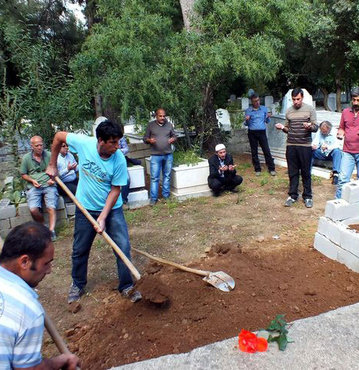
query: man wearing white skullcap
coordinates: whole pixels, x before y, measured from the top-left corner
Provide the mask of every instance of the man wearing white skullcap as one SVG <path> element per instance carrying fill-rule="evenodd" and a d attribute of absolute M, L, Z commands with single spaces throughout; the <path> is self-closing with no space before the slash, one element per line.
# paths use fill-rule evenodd
<path fill-rule="evenodd" d="M 242 183 L 243 179 L 242 177 L 236 174 L 235 166 L 233 160 L 232 156 L 226 152 L 226 148 L 224 144 L 217 144 L 215 148 L 215 154 L 208 159 L 210 173 L 208 177 L 208 185 L 211 189 L 214 196 L 219 196 L 222 192 L 227 190 L 233 192 L 238 192 L 235 188 Z"/>

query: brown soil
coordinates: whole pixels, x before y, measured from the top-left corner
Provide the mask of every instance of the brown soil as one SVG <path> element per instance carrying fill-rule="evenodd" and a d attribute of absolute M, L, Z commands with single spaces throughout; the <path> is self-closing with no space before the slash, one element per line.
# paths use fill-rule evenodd
<path fill-rule="evenodd" d="M 314 209 L 306 209 L 301 202 L 290 208 L 283 207 L 287 186 L 285 169 L 280 169 L 276 179 L 263 174 L 261 178 L 255 178 L 247 156 L 236 161 L 245 180 L 239 195 L 226 194 L 218 198 L 206 198 L 180 203 L 161 203 L 156 207 L 126 212 L 132 244 L 150 253 L 195 268 L 211 271 L 224 271 L 235 279 L 236 287 L 232 292 L 223 292 L 204 282 L 200 276 L 171 267 L 158 265 L 134 254 L 133 261 L 143 275 L 137 285 L 145 299 L 135 304 L 121 298 L 116 290 L 117 280 L 112 252 L 100 239 L 95 241 L 89 267 L 88 294 L 81 299 L 82 310 L 75 314 L 68 311 L 66 295 L 70 280 L 71 230 L 60 233 L 53 272 L 39 286 L 40 299 L 72 350 L 82 358 L 83 369 L 100 369 L 168 354 L 188 351 L 199 346 L 237 335 L 241 329 L 256 330 L 263 328 L 278 314 L 285 314 L 288 321 L 311 316 L 358 301 L 359 275 L 349 270 L 343 265 L 328 259 L 312 248 L 318 218 L 323 215 L 326 201 L 333 198 L 334 188 L 328 180 L 314 179 Z M 57 353 L 50 339 L 45 338 L 45 355 Z"/>
<path fill-rule="evenodd" d="M 349 229 L 354 230 L 357 232 L 359 232 L 359 224 L 354 224 L 352 225 L 348 225 Z"/>

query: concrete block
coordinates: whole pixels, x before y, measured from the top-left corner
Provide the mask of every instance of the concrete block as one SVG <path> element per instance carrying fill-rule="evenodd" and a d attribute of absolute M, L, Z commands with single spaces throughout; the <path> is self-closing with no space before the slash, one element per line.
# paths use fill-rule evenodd
<path fill-rule="evenodd" d="M 145 187 L 145 182 L 144 169 L 143 167 L 139 165 L 134 165 L 136 166 L 128 167 L 128 171 L 130 178 L 130 189 L 137 188 Z"/>
<path fill-rule="evenodd" d="M 341 235 L 340 247 L 344 249 L 359 257 L 359 232 L 358 234 L 355 230 L 345 229 L 347 230 L 342 230 Z"/>
<path fill-rule="evenodd" d="M 0 210 L 0 220 L 15 217 L 16 215 L 16 207 L 13 205 L 8 205 L 10 206 L 1 207 Z"/>
<path fill-rule="evenodd" d="M 67 216 L 71 216 L 75 215 L 76 205 L 72 203 L 67 203 L 65 209 L 66 207 Z"/>
<path fill-rule="evenodd" d="M 27 203 L 22 203 L 18 205 L 18 215 L 21 216 L 26 216 L 30 215 L 30 211 Z"/>
<path fill-rule="evenodd" d="M 3 240 L 5 239 L 11 230 L 12 229 L 3 229 L 5 230 L 0 230 L 0 235 Z"/>
<path fill-rule="evenodd" d="M 146 190 L 140 190 L 142 191 L 130 192 L 128 195 L 128 202 L 130 205 L 130 203 L 146 201 L 148 200 L 148 191 Z"/>
<path fill-rule="evenodd" d="M 356 272 L 359 272 L 359 257 L 353 254 L 346 250 L 342 249 L 339 251 L 338 252 L 338 262 L 342 263 L 348 267 L 350 269 Z"/>
<path fill-rule="evenodd" d="M 359 180 L 355 181 L 353 181 L 348 183 L 343 186 L 342 191 L 342 199 L 346 200 L 350 204 L 359 202 Z"/>
<path fill-rule="evenodd" d="M 331 200 L 326 203 L 325 213 L 325 217 L 327 217 L 333 220 L 334 221 L 338 221 L 344 220 L 350 218 L 354 218 L 358 216 L 359 212 L 359 203 L 355 203 L 349 204 L 346 200 L 342 199 L 334 199 L 336 200 Z"/>
<path fill-rule="evenodd" d="M 334 243 L 338 245 L 341 245 L 341 233 L 342 231 L 347 229 L 346 225 L 340 222 L 336 221 L 334 221 L 326 217 L 321 217 L 319 218 L 318 227 L 318 232 L 323 235 Z"/>
<path fill-rule="evenodd" d="M 26 215 L 28 216 L 19 216 L 10 218 L 10 224 L 11 228 L 13 228 L 21 224 L 25 223 L 29 221 L 32 221 L 32 219 L 31 215 Z"/>
<path fill-rule="evenodd" d="M 56 214 L 56 218 L 59 219 L 67 219 L 67 213 L 65 207 L 64 209 L 58 210 L 57 210 Z"/>
<path fill-rule="evenodd" d="M 61 210 L 65 208 L 65 204 L 64 199 L 62 196 L 59 196 L 57 207 L 57 210 Z"/>
<path fill-rule="evenodd" d="M 338 253 L 341 249 L 338 245 L 334 243 L 321 234 L 317 232 L 316 232 L 314 240 L 314 248 L 316 249 L 327 257 L 334 260 L 337 260 Z"/>
<path fill-rule="evenodd" d="M 0 230 L 6 230 L 11 228 L 10 224 L 10 220 L 8 219 L 3 219 L 5 220 L 0 220 Z"/>

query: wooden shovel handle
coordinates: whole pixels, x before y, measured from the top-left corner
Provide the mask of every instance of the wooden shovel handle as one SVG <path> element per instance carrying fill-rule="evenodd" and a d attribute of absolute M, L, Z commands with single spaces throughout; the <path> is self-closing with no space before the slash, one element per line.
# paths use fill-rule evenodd
<path fill-rule="evenodd" d="M 136 248 L 132 247 L 132 250 L 136 252 L 160 263 L 172 266 L 184 271 L 196 274 L 202 276 L 208 276 L 210 272 L 202 270 L 190 268 L 174 262 L 166 260 L 162 258 L 153 256 L 148 253 L 144 251 L 139 250 Z"/>
<path fill-rule="evenodd" d="M 55 344 L 61 354 L 71 354 L 67 346 L 54 324 L 50 318 L 50 317 L 45 314 L 44 320 L 45 326 L 45 327 Z M 80 367 L 77 366 L 75 369 L 80 370 Z"/>
<path fill-rule="evenodd" d="M 137 281 L 141 278 L 141 275 L 132 263 L 126 256 L 123 252 L 106 232 L 104 230 L 101 234 L 107 242 L 114 250 L 117 254 L 122 260 L 129 269 Z M 91 215 L 82 205 L 73 194 L 61 180 L 57 175 L 55 179 L 59 185 L 66 193 L 69 197 L 76 205 L 90 222 L 94 226 L 100 226 L 97 222 Z"/>

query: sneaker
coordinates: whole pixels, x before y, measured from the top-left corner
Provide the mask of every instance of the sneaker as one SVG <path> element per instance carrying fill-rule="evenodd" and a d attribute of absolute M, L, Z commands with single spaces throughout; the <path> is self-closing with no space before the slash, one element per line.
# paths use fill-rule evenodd
<path fill-rule="evenodd" d="M 290 197 L 288 197 L 284 205 L 286 207 L 291 207 L 296 201 L 297 203 L 297 200 Z"/>
<path fill-rule="evenodd" d="M 237 193 L 240 191 L 235 188 L 232 189 L 230 189 L 230 192 L 233 193 Z"/>
<path fill-rule="evenodd" d="M 79 300 L 80 298 L 84 293 L 84 289 L 81 289 L 77 287 L 74 283 L 72 283 L 69 290 L 68 297 L 68 303 L 71 303 Z"/>
<path fill-rule="evenodd" d="M 333 185 L 337 185 L 338 184 L 338 180 L 339 176 L 337 173 L 334 173 L 332 179 L 332 183 Z"/>
<path fill-rule="evenodd" d="M 157 201 L 152 199 L 150 201 L 150 206 L 152 206 L 156 205 Z"/>
<path fill-rule="evenodd" d="M 135 303 L 141 300 L 142 298 L 142 297 L 141 293 L 137 290 L 134 289 L 134 286 L 129 286 L 131 287 L 126 288 L 121 292 L 121 296 L 125 298 L 130 300 L 133 303 Z"/>
<path fill-rule="evenodd" d="M 277 175 L 276 171 L 272 170 L 274 171 L 269 171 L 270 175 L 272 176 L 276 176 Z"/>
<path fill-rule="evenodd" d="M 308 208 L 312 208 L 313 206 L 313 200 L 309 198 L 305 199 L 304 200 L 305 206 Z"/>
<path fill-rule="evenodd" d="M 54 230 L 52 230 L 51 232 L 50 230 L 51 236 L 51 241 L 54 242 L 58 239 L 57 238 L 56 234 Z"/>
<path fill-rule="evenodd" d="M 255 174 L 257 176 L 261 176 L 261 171 L 256 171 Z"/>

